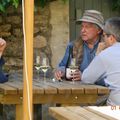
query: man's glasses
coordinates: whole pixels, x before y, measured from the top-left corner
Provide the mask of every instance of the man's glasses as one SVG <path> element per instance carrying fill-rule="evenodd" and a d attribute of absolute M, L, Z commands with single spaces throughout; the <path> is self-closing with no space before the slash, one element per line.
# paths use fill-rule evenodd
<path fill-rule="evenodd" d="M 103 34 L 103 37 L 108 37 L 112 34 L 105 34 L 107 33 Z"/>
<path fill-rule="evenodd" d="M 104 39 L 106 37 L 108 37 L 112 35 L 110 34 L 105 34 L 107 33 L 103 34 Z"/>

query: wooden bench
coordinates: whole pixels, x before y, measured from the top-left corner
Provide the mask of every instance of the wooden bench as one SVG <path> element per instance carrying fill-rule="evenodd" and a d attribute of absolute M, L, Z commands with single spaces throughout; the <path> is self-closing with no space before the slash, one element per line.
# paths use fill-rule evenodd
<path fill-rule="evenodd" d="M 75 106 L 73 107 L 50 107 L 49 110 L 49 114 L 54 118 L 58 120 L 119 120 L 115 118 L 105 114 L 105 111 L 104 114 L 89 107 L 83 107 Z M 110 107 L 111 106 L 109 106 L 106 111 L 107 113 L 110 109 L 111 111 Z M 104 107 L 103 108 L 104 110 Z M 120 114 L 120 111 L 119 112 Z"/>

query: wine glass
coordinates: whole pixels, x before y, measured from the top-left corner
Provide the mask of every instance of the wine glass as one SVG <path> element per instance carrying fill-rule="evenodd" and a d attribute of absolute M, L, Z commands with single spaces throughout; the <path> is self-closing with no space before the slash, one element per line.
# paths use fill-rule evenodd
<path fill-rule="evenodd" d="M 38 74 L 38 80 L 40 80 L 39 73 L 40 75 L 40 56 L 36 56 L 36 61 L 35 68 Z"/>
<path fill-rule="evenodd" d="M 44 74 L 44 82 L 46 82 L 46 73 L 50 66 L 49 65 L 49 61 L 47 57 L 42 56 L 41 61 L 41 66 L 40 67 Z"/>

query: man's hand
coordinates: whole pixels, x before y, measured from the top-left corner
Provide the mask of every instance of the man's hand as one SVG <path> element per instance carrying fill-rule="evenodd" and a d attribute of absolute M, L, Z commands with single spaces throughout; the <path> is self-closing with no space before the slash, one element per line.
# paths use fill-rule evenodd
<path fill-rule="evenodd" d="M 81 71 L 77 69 L 76 71 L 71 74 L 72 79 L 74 79 L 74 81 L 78 81 L 81 80 Z"/>
<path fill-rule="evenodd" d="M 61 79 L 64 75 L 64 73 L 60 70 L 56 70 L 54 74 L 54 75 L 57 80 L 61 80 Z"/>
<path fill-rule="evenodd" d="M 0 57 L 1 57 L 6 46 L 6 41 L 4 39 L 0 38 Z"/>

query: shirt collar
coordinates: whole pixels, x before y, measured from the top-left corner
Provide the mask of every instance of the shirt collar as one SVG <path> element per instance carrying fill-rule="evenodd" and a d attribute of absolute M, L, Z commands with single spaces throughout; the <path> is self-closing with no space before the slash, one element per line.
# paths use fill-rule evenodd
<path fill-rule="evenodd" d="M 97 45 L 98 47 L 98 44 L 100 40 L 97 40 L 94 45 L 93 50 Z M 89 45 L 85 42 L 84 41 L 85 46 L 90 49 L 88 46 Z"/>

